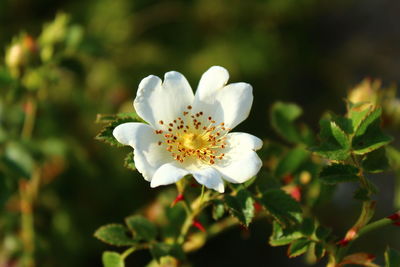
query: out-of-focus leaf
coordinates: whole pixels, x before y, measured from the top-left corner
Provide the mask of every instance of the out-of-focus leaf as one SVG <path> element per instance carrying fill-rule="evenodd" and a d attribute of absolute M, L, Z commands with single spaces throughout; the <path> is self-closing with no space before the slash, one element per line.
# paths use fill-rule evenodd
<path fill-rule="evenodd" d="M 298 105 L 290 103 L 277 102 L 272 106 L 271 113 L 271 123 L 275 131 L 282 137 L 286 140 L 290 142 L 295 143 L 301 142 L 301 137 L 299 132 L 294 123 L 295 119 L 299 117 L 302 113 L 302 109 Z"/>
<path fill-rule="evenodd" d="M 115 252 L 108 251 L 104 251 L 102 257 L 102 262 L 104 267 L 123 267 L 125 266 L 124 261 L 119 253 Z"/>
<path fill-rule="evenodd" d="M 326 253 L 326 249 L 324 248 L 323 244 L 319 242 L 315 242 L 314 245 L 314 254 L 317 260 L 319 260 L 324 257 L 325 253 Z"/>
<path fill-rule="evenodd" d="M 288 249 L 288 251 L 287 253 L 290 259 L 291 258 L 296 257 L 301 255 L 305 253 L 311 243 L 311 241 L 305 238 L 301 238 L 292 242 Z"/>
<path fill-rule="evenodd" d="M 135 171 L 136 169 L 134 159 L 134 152 L 129 152 L 131 153 L 128 153 L 124 160 L 124 166 L 129 169 Z"/>
<path fill-rule="evenodd" d="M 126 224 L 130 230 L 134 232 L 134 236 L 135 240 L 142 240 L 151 241 L 155 239 L 157 234 L 157 229 L 155 225 L 151 222 L 142 216 L 140 215 L 132 215 L 134 216 L 130 216 L 125 219 Z"/>
<path fill-rule="evenodd" d="M 247 190 L 243 189 L 238 192 L 236 196 L 234 196 L 226 195 L 224 199 L 229 211 L 231 215 L 237 218 L 240 222 L 241 223 L 247 227 L 250 223 L 252 220 L 254 216 L 254 200 L 251 195 Z"/>
<path fill-rule="evenodd" d="M 285 175 L 289 174 L 293 174 L 300 166 L 303 163 L 307 160 L 309 153 L 305 149 L 301 148 L 295 148 L 287 153 L 282 159 L 279 163 L 275 171 L 276 178 L 277 177 L 282 177 Z"/>
<path fill-rule="evenodd" d="M 274 221 L 273 224 L 272 233 L 269 240 L 269 244 L 272 246 L 281 246 L 289 244 L 295 240 L 296 240 L 303 237 L 303 234 L 297 229 L 293 229 L 288 227 L 286 228 L 282 228 L 282 226 L 276 221 Z"/>
<path fill-rule="evenodd" d="M 302 210 L 298 202 L 289 195 L 282 190 L 278 189 L 271 189 L 263 193 L 261 200 L 262 205 L 264 205 L 267 211 L 273 216 L 282 224 L 287 225 L 293 223 L 300 223 L 302 219 Z"/>
<path fill-rule="evenodd" d="M 384 257 L 385 255 L 385 267 L 396 267 L 400 266 L 400 253 L 396 250 L 389 247 L 388 247 L 385 252 Z"/>
<path fill-rule="evenodd" d="M 10 142 L 6 145 L 4 155 L 0 158 L 2 162 L 6 167 L 10 171 L 21 177 L 30 178 L 34 167 L 34 161 L 30 153 L 25 147 L 20 144 L 14 142 Z"/>
<path fill-rule="evenodd" d="M 351 165 L 343 164 L 333 164 L 323 168 L 319 176 L 319 178 L 323 183 L 333 185 L 337 183 L 344 182 L 350 182 L 357 181 L 358 179 L 358 174 L 359 170 L 355 167 Z"/>
<path fill-rule="evenodd" d="M 363 161 L 362 162 L 362 166 L 365 171 L 372 173 L 377 173 L 382 172 L 388 169 L 389 168 L 389 164 L 388 160 L 386 156 L 386 150 L 385 148 L 381 148 L 367 154 Z"/>
<path fill-rule="evenodd" d="M 128 235 L 128 229 L 124 226 L 120 224 L 110 224 L 100 227 L 94 234 L 94 236 L 103 242 L 111 245 L 118 246 L 131 246 L 136 244 L 136 242 L 129 236 Z"/>
<path fill-rule="evenodd" d="M 178 259 L 182 260 L 185 259 L 185 255 L 183 251 L 181 246 L 177 244 L 157 243 L 155 243 L 151 245 L 150 250 L 151 253 L 154 259 L 158 262 L 159 262 L 162 257 L 171 256 Z"/>
<path fill-rule="evenodd" d="M 327 228 L 323 226 L 318 226 L 316 229 L 315 234 L 319 241 L 320 240 L 324 240 L 329 236 L 332 231 L 330 228 Z"/>
<path fill-rule="evenodd" d="M 301 232 L 306 236 L 311 236 L 313 233 L 315 228 L 314 221 L 310 218 L 305 218 L 302 223 L 301 228 Z"/>
<path fill-rule="evenodd" d="M 219 200 L 215 200 L 213 201 L 212 216 L 214 220 L 219 220 L 224 215 L 225 211 L 225 206 L 223 202 L 224 201 Z"/>

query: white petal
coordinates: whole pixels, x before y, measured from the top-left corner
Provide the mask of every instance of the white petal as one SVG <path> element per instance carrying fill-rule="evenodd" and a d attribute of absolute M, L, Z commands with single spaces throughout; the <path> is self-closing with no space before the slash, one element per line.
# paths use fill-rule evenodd
<path fill-rule="evenodd" d="M 227 82 L 229 78 L 229 74 L 227 70 L 225 68 L 218 66 L 213 66 L 207 70 L 202 76 L 199 83 L 196 93 L 196 98 L 197 96 L 200 100 L 203 99 L 207 99 L 210 94 L 213 95 L 215 91 L 224 87 Z"/>
<path fill-rule="evenodd" d="M 162 185 L 172 184 L 175 183 L 189 173 L 187 170 L 177 167 L 172 163 L 169 163 L 162 165 L 155 173 L 152 180 L 151 181 L 151 187 L 156 187 Z"/>
<path fill-rule="evenodd" d="M 222 178 L 221 180 L 221 175 L 218 171 L 211 167 L 207 168 L 201 169 L 200 170 L 192 171 L 191 172 L 193 176 L 196 180 L 199 183 L 207 187 L 208 188 L 213 189 L 221 193 L 225 192 L 224 191 L 224 184 Z"/>
<path fill-rule="evenodd" d="M 227 135 L 227 148 L 225 151 L 225 155 L 222 161 L 216 161 L 216 165 L 214 167 L 221 173 L 223 178 L 228 181 L 234 183 L 244 183 L 258 173 L 262 165 L 262 161 L 254 151 L 260 149 L 262 146 L 262 141 L 258 138 L 252 135 L 244 133 L 231 133 Z"/>
<path fill-rule="evenodd" d="M 244 149 L 253 150 L 255 151 L 261 149 L 261 148 L 263 144 L 262 140 L 255 136 L 250 134 L 239 132 L 232 132 L 227 135 L 228 142 L 231 147 L 235 147 L 238 149 Z"/>
<path fill-rule="evenodd" d="M 158 121 L 162 120 L 165 124 L 165 125 L 171 122 L 175 119 L 180 116 L 187 106 L 192 104 L 194 97 L 193 92 L 188 82 L 184 76 L 178 72 L 172 71 L 165 74 L 163 83 L 161 83 L 161 79 L 156 76 L 151 75 L 143 79 L 139 85 L 136 97 L 134 101 L 134 107 L 139 116 L 155 128 L 157 129 L 166 127 L 160 125 Z"/>
<path fill-rule="evenodd" d="M 146 124 L 133 122 L 131 123 L 126 123 L 119 125 L 114 129 L 113 134 L 114 136 L 120 143 L 134 147 L 134 158 L 135 166 L 147 181 L 151 181 L 153 176 L 158 168 L 162 165 L 173 160 L 169 152 L 162 146 L 158 146 L 159 137 L 154 132 L 153 128 Z"/>
<path fill-rule="evenodd" d="M 227 128 L 233 128 L 247 118 L 250 112 L 251 106 L 253 101 L 252 86 L 246 83 L 236 83 L 225 85 L 229 77 L 229 75 L 225 68 L 214 66 L 204 73 L 201 79 L 195 96 L 194 109 L 195 112 L 205 112 L 206 117 L 210 116 L 218 123 L 224 122 Z"/>
<path fill-rule="evenodd" d="M 229 163 L 224 166 L 219 165 L 214 167 L 222 174 L 223 178 L 229 182 L 236 183 L 244 183 L 250 179 L 258 173 L 262 165 L 262 161 L 254 151 L 251 151 L 243 154 L 238 154 L 231 158 Z"/>
<path fill-rule="evenodd" d="M 225 86 L 217 95 L 217 100 L 220 104 L 222 109 L 223 114 L 223 120 L 227 128 L 232 128 L 232 129 L 247 118 L 250 112 L 253 100 L 252 87 L 250 84 L 244 83 L 235 83 Z"/>

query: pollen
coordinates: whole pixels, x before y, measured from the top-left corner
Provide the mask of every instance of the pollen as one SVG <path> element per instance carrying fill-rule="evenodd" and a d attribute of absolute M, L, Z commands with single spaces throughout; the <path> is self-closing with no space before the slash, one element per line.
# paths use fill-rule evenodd
<path fill-rule="evenodd" d="M 171 153 L 171 157 L 181 163 L 189 161 L 199 161 L 204 164 L 211 165 L 215 164 L 217 160 L 222 160 L 226 155 L 222 152 L 226 146 L 226 136 L 230 129 L 223 127 L 225 123 L 216 124 L 216 121 L 210 116 L 208 117 L 204 116 L 204 112 L 200 111 L 196 113 L 192 113 L 192 106 L 188 105 L 186 111 L 183 112 L 184 117 L 179 117 L 164 125 L 171 126 L 168 128 L 168 133 L 162 136 L 164 140 L 157 143 L 160 145 L 165 142 L 166 146 L 165 149 Z M 159 124 L 165 124 L 161 120 Z M 175 123 L 176 127 L 172 127 Z M 156 133 L 163 133 L 161 131 Z"/>

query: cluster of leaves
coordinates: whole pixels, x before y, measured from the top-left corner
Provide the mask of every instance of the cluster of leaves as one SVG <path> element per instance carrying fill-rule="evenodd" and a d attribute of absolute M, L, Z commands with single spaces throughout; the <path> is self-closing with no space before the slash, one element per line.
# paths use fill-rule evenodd
<path fill-rule="evenodd" d="M 303 124 L 299 124 L 297 120 L 302 113 L 301 108 L 295 104 L 278 102 L 271 107 L 271 122 L 273 128 L 286 144 L 266 142 L 260 154 L 265 166 L 256 177 L 241 185 L 229 185 L 230 191 L 222 195 L 210 191 L 204 199 L 204 207 L 211 206 L 211 214 L 207 215 L 203 208 L 198 207 L 193 193 L 183 185 L 178 185 L 181 197 L 185 199 L 190 208 L 186 216 L 186 223 L 178 224 L 183 229 L 188 224 L 197 227 L 204 232 L 195 233 L 183 230 L 184 235 L 192 235 L 190 239 L 185 236 L 181 240 L 175 236 L 172 243 L 167 243 L 169 239 L 161 236 L 160 241 L 155 241 L 156 231 L 154 225 L 142 218 L 151 230 L 152 240 L 144 238 L 145 242 L 138 242 L 137 237 L 144 235 L 137 232 L 144 230 L 130 226 L 127 220 L 128 229 L 122 225 L 110 225 L 102 227 L 95 234 L 99 239 L 112 245 L 121 245 L 132 246 L 128 251 L 139 249 L 150 249 L 155 260 L 173 257 L 180 261 L 184 260 L 184 254 L 193 250 L 192 240 L 194 235 L 201 236 L 203 240 L 193 248 L 200 248 L 207 238 L 208 230 L 210 236 L 226 229 L 233 224 L 239 224 L 247 228 L 253 220 L 265 218 L 272 223 L 272 232 L 269 240 L 270 246 L 288 246 L 287 254 L 291 258 L 306 254 L 310 263 L 316 262 L 328 254 L 330 263 L 339 266 L 349 264 L 372 265 L 373 257 L 365 253 L 341 255 L 337 237 L 333 235 L 331 229 L 321 225 L 317 217 L 310 212 L 314 206 L 324 202 L 331 196 L 336 184 L 346 182 L 359 182 L 360 186 L 354 195 L 356 199 L 364 201 L 363 209 L 359 219 L 353 228 L 358 231 L 371 220 L 375 206 L 371 199 L 372 194 L 376 193 L 377 189 L 364 173 L 380 173 L 389 167 L 389 161 L 386 156 L 386 148 L 392 139 L 381 130 L 381 108 L 369 103 L 348 104 L 348 111 L 344 117 L 329 113 L 320 120 L 320 132 L 318 145 L 310 128 Z M 119 123 L 139 120 L 135 114 L 121 114 L 114 116 L 100 116 L 98 121 L 109 123 L 96 138 L 112 145 L 118 145 L 112 135 L 112 131 Z M 104 252 L 103 261 L 106 267 L 122 266 L 126 252 L 120 254 L 113 252 Z M 389 248 L 386 255 L 387 266 L 393 266 L 398 259 L 398 253 Z M 134 170 L 131 154 L 127 155 L 126 166 Z M 107 240 L 104 236 L 113 236 L 118 232 L 120 242 Z M 345 242 L 352 242 L 356 235 Z"/>

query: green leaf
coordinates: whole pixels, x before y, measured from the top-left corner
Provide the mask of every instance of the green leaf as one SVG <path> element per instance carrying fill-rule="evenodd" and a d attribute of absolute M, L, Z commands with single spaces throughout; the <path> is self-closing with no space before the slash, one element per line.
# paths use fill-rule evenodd
<path fill-rule="evenodd" d="M 214 220 L 218 220 L 223 217 L 223 216 L 225 212 L 225 207 L 223 201 L 219 200 L 214 200 L 213 203 L 212 216 Z"/>
<path fill-rule="evenodd" d="M 301 142 L 301 137 L 297 128 L 294 123 L 295 119 L 299 117 L 302 113 L 301 109 L 298 105 L 290 103 L 277 102 L 272 105 L 271 111 L 271 123 L 274 130 L 282 137 L 286 140 L 293 143 Z"/>
<path fill-rule="evenodd" d="M 385 252 L 384 257 L 385 255 L 385 267 L 396 267 L 400 266 L 400 254 L 398 251 L 388 247 Z"/>
<path fill-rule="evenodd" d="M 100 132 L 95 138 L 95 139 L 106 143 L 113 146 L 117 146 L 119 147 L 124 146 L 118 142 L 114 137 L 112 133 L 115 128 L 119 125 L 125 123 L 131 122 L 135 122 L 139 121 L 138 118 L 130 114 L 122 114 L 126 116 L 119 115 L 121 116 L 116 116 L 116 119 L 110 122 L 107 126 L 103 128 Z M 105 121 L 107 120 L 102 120 Z"/>
<path fill-rule="evenodd" d="M 329 159 L 334 160 L 340 161 L 345 160 L 349 157 L 350 153 L 350 142 L 347 136 L 343 130 L 334 122 L 328 119 L 321 119 L 320 122 L 320 135 L 319 133 L 320 140 L 320 144 L 318 147 L 310 148 L 310 150 L 316 153 L 321 156 Z"/>
<path fill-rule="evenodd" d="M 127 217 L 125 220 L 126 224 L 131 231 L 133 231 L 135 239 L 140 240 L 142 240 L 151 241 L 155 239 L 157 235 L 157 229 L 155 225 L 151 222 L 142 216 L 138 215 L 132 215 L 134 216 Z"/>
<path fill-rule="evenodd" d="M 339 144 L 342 148 L 347 149 L 351 148 L 350 147 L 350 142 L 348 137 L 344 131 L 334 122 L 331 122 L 330 128 L 331 127 L 332 134 L 335 139 Z"/>
<path fill-rule="evenodd" d="M 125 167 L 131 170 L 135 171 L 136 169 L 134 159 L 134 152 L 129 152 L 131 153 L 128 153 L 124 160 L 124 167 Z"/>
<path fill-rule="evenodd" d="M 238 192 L 236 196 L 225 195 L 225 202 L 231 215 L 237 218 L 240 222 L 241 223 L 247 227 L 250 223 L 252 220 L 254 216 L 254 200 L 251 195 L 247 190 L 243 189 Z"/>
<path fill-rule="evenodd" d="M 177 244 L 156 243 L 151 245 L 150 250 L 151 253 L 154 259 L 159 263 L 161 258 L 167 256 L 171 256 L 178 259 L 183 260 L 185 259 L 185 255 L 183 251 L 181 246 Z"/>
<path fill-rule="evenodd" d="M 315 234 L 318 239 L 319 240 L 323 241 L 327 239 L 327 238 L 330 234 L 332 231 L 331 229 L 323 226 L 318 226 L 315 232 Z"/>
<path fill-rule="evenodd" d="M 269 240 L 269 244 L 272 246 L 283 246 L 289 244 L 295 240 L 296 240 L 303 237 L 303 234 L 298 230 L 287 227 L 288 228 L 282 228 L 282 226 L 276 221 L 274 221 L 273 224 L 272 233 Z"/>
<path fill-rule="evenodd" d="M 365 118 L 372 108 L 372 105 L 369 106 L 365 108 L 356 107 L 352 107 L 349 112 L 349 117 L 351 121 L 352 125 L 352 131 L 355 132 L 357 131 L 361 123 Z"/>
<path fill-rule="evenodd" d="M 109 244 L 109 245 L 120 246 L 131 246 L 136 244 L 136 242 L 129 236 L 128 235 L 128 229 L 124 226 L 120 224 L 109 224 L 101 227 L 94 233 L 94 236 L 103 242 Z"/>
<path fill-rule="evenodd" d="M 264 205 L 268 212 L 274 217 L 282 224 L 287 225 L 293 223 L 300 223 L 302 219 L 302 210 L 299 203 L 281 189 L 270 189 L 265 192 L 262 196 L 261 201 L 262 205 Z"/>
<path fill-rule="evenodd" d="M 319 178 L 323 183 L 331 185 L 342 182 L 350 182 L 357 181 L 358 177 L 359 169 L 351 165 L 345 164 L 332 164 L 332 165 L 324 167 L 321 172 L 319 176 Z"/>
<path fill-rule="evenodd" d="M 311 243 L 311 241 L 305 238 L 301 238 L 292 242 L 288 249 L 288 254 L 289 258 L 291 258 L 299 256 L 305 253 Z"/>
<path fill-rule="evenodd" d="M 307 160 L 309 153 L 309 152 L 302 148 L 295 148 L 287 153 L 282 159 L 279 163 L 275 170 L 275 173 L 276 177 L 282 177 L 288 174 L 293 174 L 301 165 L 303 163 Z"/>
<path fill-rule="evenodd" d="M 302 223 L 301 230 L 302 234 L 306 236 L 310 236 L 314 233 L 314 229 L 315 227 L 313 219 L 309 218 L 305 218 Z"/>
<path fill-rule="evenodd" d="M 317 260 L 319 260 L 324 257 L 325 253 L 326 253 L 326 249 L 324 248 L 323 244 L 319 242 L 315 242 L 314 245 L 314 254 Z"/>
<path fill-rule="evenodd" d="M 2 162 L 7 169 L 7 170 L 16 175 L 24 178 L 29 179 L 33 170 L 34 166 L 34 161 L 31 155 L 26 147 L 19 143 L 13 142 L 8 142 L 5 148 L 4 154 L 0 158 Z"/>
<path fill-rule="evenodd" d="M 124 261 L 120 254 L 116 252 L 106 251 L 102 253 L 102 262 L 104 267 L 123 267 L 125 266 Z"/>
<path fill-rule="evenodd" d="M 360 124 L 353 138 L 352 145 L 354 153 L 360 155 L 368 153 L 390 143 L 392 140 L 392 138 L 382 132 L 380 125 L 381 108 L 376 108 L 368 113 Z"/>
<path fill-rule="evenodd" d="M 381 148 L 369 153 L 368 153 L 362 162 L 362 168 L 366 171 L 372 173 L 377 173 L 382 172 L 388 169 L 389 168 L 389 164 L 388 160 L 386 156 L 386 150 L 385 148 Z"/>

